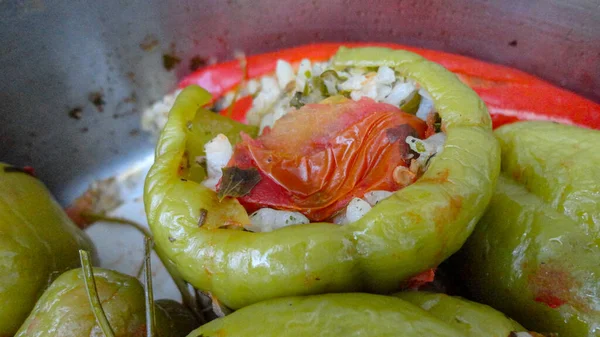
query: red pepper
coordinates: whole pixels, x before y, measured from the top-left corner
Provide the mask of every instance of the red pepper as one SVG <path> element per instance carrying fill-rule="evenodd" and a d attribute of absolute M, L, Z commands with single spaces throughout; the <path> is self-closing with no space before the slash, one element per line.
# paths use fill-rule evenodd
<path fill-rule="evenodd" d="M 244 96 L 236 101 L 232 108 L 230 113 L 229 108 L 222 111 L 221 110 L 221 114 L 226 116 L 232 119 L 240 122 L 245 123 L 246 119 L 246 115 L 248 111 L 252 106 L 253 100 L 252 96 Z"/>
<path fill-rule="evenodd" d="M 540 296 L 535 298 L 535 301 L 538 302 L 546 304 L 549 308 L 555 309 L 565 304 L 565 301 L 557 297 L 550 295 L 546 295 L 544 296 Z"/>
<path fill-rule="evenodd" d="M 434 281 L 435 277 L 435 273 L 437 268 L 434 268 L 427 270 L 415 276 L 414 276 L 407 281 L 406 280 L 406 284 L 405 288 L 408 289 L 413 290 L 417 290 L 422 287 Z"/>
<path fill-rule="evenodd" d="M 264 54 L 249 56 L 247 60 L 248 78 L 254 78 L 274 72 L 277 60 L 282 59 L 294 64 L 305 58 L 315 61 L 325 61 L 332 57 L 340 46 L 356 47 L 361 46 L 380 46 L 395 49 L 404 49 L 417 53 L 430 60 L 439 63 L 455 73 L 478 93 L 487 105 L 494 123 L 494 127 L 520 120 L 549 120 L 567 124 L 572 124 L 600 130 L 600 104 L 594 102 L 543 81 L 536 77 L 515 69 L 485 62 L 454 54 L 388 43 L 323 43 L 306 45 Z M 184 78 L 178 85 L 182 88 L 192 84 L 197 84 L 208 90 L 217 99 L 236 86 L 240 82 L 244 75 L 237 61 L 230 61 L 203 68 Z M 234 119 L 244 121 L 242 107 L 236 108 Z M 250 106 L 248 98 L 244 107 Z"/>

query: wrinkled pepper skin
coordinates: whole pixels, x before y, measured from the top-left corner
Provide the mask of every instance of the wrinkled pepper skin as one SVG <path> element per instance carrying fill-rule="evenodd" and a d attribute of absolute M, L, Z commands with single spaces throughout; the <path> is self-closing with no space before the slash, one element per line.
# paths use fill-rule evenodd
<path fill-rule="evenodd" d="M 188 86 L 178 97 L 157 146 L 155 162 L 146 179 L 144 198 L 149 223 L 158 247 L 170 258 L 185 279 L 199 289 L 209 291 L 227 306 L 236 309 L 271 298 L 332 292 L 363 291 L 385 293 L 399 289 L 403 281 L 437 265 L 460 248 L 478 221 L 489 201 L 499 173 L 499 147 L 491 131 L 491 122 L 485 106 L 475 93 L 444 68 L 407 51 L 378 48 L 342 49 L 335 55 L 334 66 L 342 68 L 349 65 L 368 66 L 388 65 L 415 80 L 430 92 L 441 116 L 447 139 L 444 151 L 436 156 L 425 174 L 416 182 L 378 204 L 360 220 L 345 226 L 322 223 L 286 227 L 272 232 L 258 233 L 218 228 L 230 222 L 248 223 L 247 214 L 235 199 L 218 200 L 216 193 L 185 177 L 188 138 L 187 125 L 211 98 L 206 91 L 196 86 Z M 201 210 L 207 210 L 202 226 L 198 226 Z"/>
<path fill-rule="evenodd" d="M 495 128 L 513 122 L 527 120 L 546 120 L 596 129 L 600 129 L 600 104 L 553 85 L 527 73 L 508 67 L 485 62 L 460 55 L 390 43 L 354 42 L 356 43 L 322 43 L 305 45 L 258 55 L 252 55 L 247 58 L 246 77 L 237 60 L 221 63 L 202 68 L 186 77 L 180 82 L 179 87 L 183 88 L 193 84 L 201 86 L 210 92 L 214 98 L 218 98 L 228 91 L 233 89 L 244 77 L 254 78 L 274 72 L 277 60 L 282 59 L 295 64 L 305 58 L 315 61 L 327 61 L 336 53 L 340 46 L 354 47 L 377 46 L 386 48 L 407 50 L 420 55 L 426 59 L 440 64 L 454 73 L 477 93 L 486 104 Z M 245 115 L 251 104 L 246 96 L 244 101 L 237 104 L 231 117 L 240 121 L 245 121 Z"/>
<path fill-rule="evenodd" d="M 0 337 L 12 336 L 27 316 L 44 290 L 57 275 L 79 265 L 78 249 L 92 250 L 92 243 L 83 232 L 73 224 L 40 181 L 27 173 L 16 171 L 10 166 L 0 162 Z"/>
<path fill-rule="evenodd" d="M 600 152 L 600 132 L 544 122 L 523 122 L 499 128 L 496 133 L 502 148 L 502 175 L 489 208 L 465 246 L 461 259 L 465 264 L 464 277 L 475 298 L 496 308 L 516 319 L 530 329 L 541 332 L 557 332 L 562 337 L 600 337 Z"/>
<path fill-rule="evenodd" d="M 388 337 L 396 336 L 411 337 L 451 337 L 465 336 L 461 331 L 439 320 L 420 308 L 396 297 L 357 293 L 348 294 L 329 294 L 275 299 L 251 305 L 222 318 L 210 322 L 189 334 L 188 337 L 215 337 L 219 336 L 238 337 L 252 336 L 295 337 L 313 336 L 334 337 L 369 336 Z"/>
<path fill-rule="evenodd" d="M 403 292 L 392 295 L 418 306 L 432 315 L 437 318 L 459 330 L 467 337 L 508 337 L 511 332 L 516 332 L 527 331 L 520 324 L 507 317 L 502 313 L 486 305 L 474 302 L 458 297 L 451 296 L 441 293 L 419 292 Z"/>
<path fill-rule="evenodd" d="M 73 337 L 104 336 L 97 323 L 89 302 L 81 269 L 73 269 L 59 276 L 44 293 L 27 319 L 14 337 Z M 94 267 L 94 274 L 98 293 L 104 310 L 116 337 L 139 337 L 146 336 L 144 289 L 139 281 L 133 277 L 109 270 Z M 156 301 L 155 310 L 156 326 L 159 337 L 182 337 L 191 331 L 189 320 L 191 316 L 180 315 L 181 305 L 177 307 L 170 303 Z M 183 327 L 188 327 L 188 330 L 174 329 L 175 323 L 169 320 L 173 317 L 183 317 L 178 324 Z"/>

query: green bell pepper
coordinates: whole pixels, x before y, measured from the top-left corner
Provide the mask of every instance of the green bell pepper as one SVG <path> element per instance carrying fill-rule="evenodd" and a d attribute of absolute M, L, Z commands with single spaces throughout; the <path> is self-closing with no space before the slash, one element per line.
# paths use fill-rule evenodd
<path fill-rule="evenodd" d="M 245 336 L 329 336 L 333 337 L 360 336 L 396 336 L 411 337 L 424 336 L 437 337 L 464 336 L 461 331 L 445 323 L 418 307 L 395 297 L 358 293 L 330 294 L 273 299 L 248 306 L 222 318 L 217 319 L 206 324 L 189 334 L 188 337 Z"/>
<path fill-rule="evenodd" d="M 39 297 L 54 277 L 67 270 L 79 266 L 78 249 L 92 250 L 92 243 L 83 232 L 73 224 L 44 186 L 39 180 L 14 167 L 0 163 L 0 336 L 5 337 L 12 336 L 26 318 Z"/>
<path fill-rule="evenodd" d="M 188 86 L 178 97 L 157 146 L 155 162 L 146 179 L 144 198 L 149 223 L 157 245 L 172 261 L 185 279 L 198 288 L 209 291 L 227 306 L 235 309 L 267 299 L 286 296 L 362 290 L 383 293 L 399 289 L 403 281 L 438 264 L 459 249 L 471 232 L 490 200 L 500 167 L 499 147 L 492 134 L 490 118 L 485 106 L 478 96 L 449 71 L 410 52 L 380 48 L 341 48 L 332 60 L 334 67 L 387 65 L 419 83 L 430 93 L 441 118 L 447 138 L 445 149 L 433 159 L 427 171 L 418 181 L 379 203 L 359 221 L 341 227 L 328 222 L 286 227 L 272 232 L 258 233 L 221 228 L 229 224 L 245 224 L 250 221 L 244 208 L 232 197 L 220 201 L 214 192 L 189 175 L 195 165 L 190 159 L 190 143 L 198 149 L 201 144 L 192 140 L 207 132 L 213 136 L 221 131 L 215 129 L 196 131 L 187 127 L 198 115 L 211 113 L 201 107 L 210 102 L 210 94 L 197 86 Z"/>
<path fill-rule="evenodd" d="M 64 273 L 54 281 L 44 293 L 27 319 L 14 337 L 43 337 L 58 336 L 63 337 L 100 336 L 102 333 L 96 322 L 86 291 L 82 269 L 74 269 Z M 116 272 L 99 268 L 94 268 L 94 274 L 97 290 L 104 310 L 116 337 L 146 336 L 146 322 L 145 313 L 144 290 L 139 281 L 133 277 Z M 163 300 L 155 302 L 156 329 L 159 337 L 183 337 L 197 326 L 193 316 L 185 311 L 179 303 Z"/>
<path fill-rule="evenodd" d="M 545 122 L 523 122 L 502 127 L 496 131 L 502 150 L 502 176 L 489 208 L 465 246 L 461 260 L 465 265 L 465 278 L 476 298 L 514 317 L 528 328 L 543 332 L 556 332 L 565 337 L 600 336 L 600 235 L 600 132 L 591 130 Z"/>
<path fill-rule="evenodd" d="M 486 305 L 470 301 L 459 297 L 455 297 L 440 293 L 420 292 L 403 292 L 392 295 L 418 306 L 437 318 L 463 332 L 465 336 L 472 337 L 508 337 L 511 332 L 516 332 L 527 331 L 520 324 L 509 318 L 500 312 Z"/>
<path fill-rule="evenodd" d="M 405 292 L 387 296 L 356 293 L 344 294 L 332 294 L 274 299 L 249 306 L 205 325 L 191 333 L 188 337 L 235 336 L 405 336 L 452 336 L 457 335 L 471 337 L 509 337 L 512 332 L 521 332 L 526 331 L 521 325 L 488 306 L 448 295 L 423 292 Z"/>

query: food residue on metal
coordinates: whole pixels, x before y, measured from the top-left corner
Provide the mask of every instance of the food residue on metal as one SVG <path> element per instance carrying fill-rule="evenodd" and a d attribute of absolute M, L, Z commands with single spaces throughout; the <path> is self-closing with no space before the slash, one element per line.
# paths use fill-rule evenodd
<path fill-rule="evenodd" d="M 194 56 L 190 61 L 189 68 L 192 72 L 197 70 L 207 65 L 207 59 L 199 56 Z"/>
<path fill-rule="evenodd" d="M 136 92 L 131 92 L 129 96 L 125 97 L 123 100 L 124 103 L 133 103 L 137 102 L 137 96 Z"/>
<path fill-rule="evenodd" d="M 127 78 L 134 84 L 138 83 L 136 81 L 136 77 L 135 73 L 130 71 L 126 73 Z"/>
<path fill-rule="evenodd" d="M 92 183 L 86 192 L 78 198 L 68 207 L 65 210 L 69 217 L 81 228 L 87 227 L 90 223 L 82 214 L 86 213 L 99 214 L 104 214 L 111 210 L 115 209 L 123 204 L 123 199 L 120 193 L 120 187 L 121 179 L 117 180 L 114 176 L 108 179 L 96 181 Z"/>
<path fill-rule="evenodd" d="M 99 92 L 92 92 L 88 95 L 88 99 L 96 108 L 99 112 L 103 112 L 104 105 L 106 104 L 102 92 L 98 91 Z"/>
<path fill-rule="evenodd" d="M 142 50 L 146 51 L 150 51 L 154 49 L 159 43 L 158 39 L 154 36 L 148 33 L 140 43 L 139 45 Z"/>
<path fill-rule="evenodd" d="M 172 70 L 175 66 L 181 62 L 180 58 L 174 55 L 170 54 L 163 54 L 163 67 L 168 71 Z"/>
<path fill-rule="evenodd" d="M 75 120 L 79 120 L 83 117 L 82 116 L 83 111 L 81 107 L 75 107 L 68 112 L 69 117 L 75 119 Z"/>

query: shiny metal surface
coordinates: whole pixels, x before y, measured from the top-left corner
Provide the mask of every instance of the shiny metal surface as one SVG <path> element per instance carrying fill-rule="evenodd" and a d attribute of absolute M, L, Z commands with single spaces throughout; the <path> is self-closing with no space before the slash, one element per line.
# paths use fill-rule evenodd
<path fill-rule="evenodd" d="M 195 57 L 220 60 L 230 58 L 235 50 L 255 53 L 314 41 L 390 41 L 454 52 L 520 68 L 596 100 L 600 100 L 600 2 L 593 0 L 436 1 L 386 0 L 374 2 L 338 0 L 321 1 L 223 0 L 202 1 L 190 0 L 70 1 L 23 0 L 0 2 L 0 160 L 20 165 L 32 165 L 61 201 L 66 204 L 83 192 L 93 179 L 106 178 L 150 154 L 153 148 L 153 137 L 139 131 L 140 111 L 174 87 L 177 79 L 190 71 L 190 61 Z M 175 69 L 167 72 L 162 63 L 164 53 L 182 59 Z M 91 101 L 100 97 L 105 103 L 101 112 Z"/>

